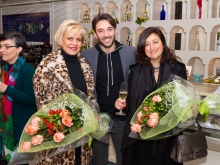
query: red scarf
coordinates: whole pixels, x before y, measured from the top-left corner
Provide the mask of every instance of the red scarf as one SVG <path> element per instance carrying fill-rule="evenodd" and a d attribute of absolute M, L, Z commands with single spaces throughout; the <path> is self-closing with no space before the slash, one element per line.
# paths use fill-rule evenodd
<path fill-rule="evenodd" d="M 6 115 L 10 115 L 11 117 L 12 113 L 12 99 L 5 94 L 3 94 L 3 105 L 2 103 L 3 107 L 2 105 L 4 112 L 3 110 L 4 116 L 4 122 L 7 122 L 8 120 Z M 13 67 L 14 66 L 12 66 L 9 71 L 8 73 L 4 72 L 4 70 L 2 70 L 2 82 L 6 84 L 6 85 L 11 87 L 12 86 L 14 87 L 16 83 L 16 79 L 15 79 L 11 76 L 10 75 L 12 71 Z"/>

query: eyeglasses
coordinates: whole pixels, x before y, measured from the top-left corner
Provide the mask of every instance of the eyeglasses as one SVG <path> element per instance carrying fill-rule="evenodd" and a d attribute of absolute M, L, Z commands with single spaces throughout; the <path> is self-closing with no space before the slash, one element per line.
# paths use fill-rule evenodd
<path fill-rule="evenodd" d="M 0 44 L 0 49 L 7 50 L 10 48 L 15 47 L 17 46 L 1 46 Z"/>

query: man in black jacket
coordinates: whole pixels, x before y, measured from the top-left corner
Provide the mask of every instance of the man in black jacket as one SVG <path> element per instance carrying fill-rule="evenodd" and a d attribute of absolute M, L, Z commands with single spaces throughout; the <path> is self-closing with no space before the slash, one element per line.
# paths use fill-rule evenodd
<path fill-rule="evenodd" d="M 117 165 L 121 165 L 122 161 L 121 150 L 121 144 L 122 136 L 125 124 L 125 117 L 122 117 L 115 114 L 119 110 L 115 108 L 115 103 L 119 96 L 120 85 L 123 81 L 127 82 L 129 73 L 129 66 L 135 63 L 135 55 L 134 57 L 135 48 L 133 47 L 120 44 L 115 38 L 116 32 L 116 24 L 114 19 L 108 14 L 104 13 L 94 18 L 92 22 L 92 26 L 95 32 L 94 35 L 98 39 L 98 43 L 94 47 L 84 50 L 82 54 L 90 64 L 94 73 L 96 88 L 95 92 L 98 103 L 100 107 L 100 112 L 105 112 L 110 115 L 113 120 L 113 125 L 111 130 L 108 134 L 103 137 L 102 142 L 94 139 L 92 143 L 93 161 L 93 165 L 107 165 L 108 159 L 108 154 L 109 142 L 111 136 L 113 143 L 116 153 Z M 121 106 L 119 109 L 125 108 Z"/>

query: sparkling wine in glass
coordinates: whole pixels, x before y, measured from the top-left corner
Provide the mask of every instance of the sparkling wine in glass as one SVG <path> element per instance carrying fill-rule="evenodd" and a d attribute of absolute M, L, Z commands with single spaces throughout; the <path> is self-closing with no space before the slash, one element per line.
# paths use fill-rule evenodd
<path fill-rule="evenodd" d="M 122 98 L 120 99 L 125 100 L 127 96 L 127 89 L 128 85 L 127 82 L 121 82 L 121 84 L 119 94 L 119 98 Z M 121 110 L 118 112 L 115 113 L 118 115 L 125 116 L 126 114 Z"/>

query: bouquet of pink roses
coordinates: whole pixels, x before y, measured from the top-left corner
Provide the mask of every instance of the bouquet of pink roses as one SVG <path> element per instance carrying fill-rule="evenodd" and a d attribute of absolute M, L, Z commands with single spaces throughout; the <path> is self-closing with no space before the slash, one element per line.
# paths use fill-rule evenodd
<path fill-rule="evenodd" d="M 80 108 L 75 108 L 73 111 L 71 108 L 67 107 L 64 109 L 60 108 L 56 110 L 49 110 L 49 111 L 48 115 L 41 115 L 35 116 L 31 118 L 30 123 L 26 125 L 24 130 L 26 134 L 32 136 L 30 142 L 28 141 L 21 143 L 20 147 L 21 151 L 27 151 L 31 148 L 32 144 L 33 146 L 37 146 L 43 143 L 44 142 L 53 140 L 53 141 L 58 143 L 62 141 L 65 137 L 65 135 L 78 130 L 83 126 L 82 113 L 82 109 Z"/>
<path fill-rule="evenodd" d="M 158 139 L 166 137 L 171 136 L 178 133 L 192 124 L 195 123 L 195 118 L 198 113 L 198 105 L 200 100 L 192 85 L 188 82 L 176 76 L 174 76 L 169 82 L 165 84 L 161 87 L 147 96 L 142 103 L 133 116 L 131 122 L 131 133 L 129 136 L 134 138 L 149 139 Z"/>
<path fill-rule="evenodd" d="M 16 151 L 13 152 L 9 164 L 23 164 L 37 162 L 45 159 L 49 157 L 55 156 L 69 150 L 89 142 L 94 138 L 101 140 L 101 137 L 105 135 L 111 128 L 112 121 L 108 115 L 104 113 L 99 113 L 99 108 L 97 104 L 92 102 L 85 94 L 78 90 L 74 88 L 74 94 L 64 94 L 59 96 L 43 107 L 34 114 L 31 117 L 24 128 Z M 48 150 L 48 154 L 45 155 L 46 150 Z"/>
<path fill-rule="evenodd" d="M 143 109 L 139 109 L 138 113 L 137 114 L 137 119 L 136 123 L 131 126 L 131 130 L 134 132 L 140 132 L 142 128 L 144 128 L 148 126 L 152 128 L 156 127 L 160 118 L 162 118 L 168 111 L 168 109 L 170 109 L 171 104 L 165 100 L 164 98 L 164 94 L 162 91 L 160 94 L 156 95 L 152 95 L 146 98 L 143 102 Z M 164 102 L 166 101 L 166 103 Z"/>
<path fill-rule="evenodd" d="M 60 147 L 64 146 L 78 142 L 82 139 L 82 144 L 92 139 L 90 138 L 95 138 L 99 139 L 108 131 L 109 127 L 110 118 L 105 114 L 99 114 L 95 106 L 90 102 L 88 105 L 88 101 L 86 96 L 83 100 L 83 97 L 79 97 L 75 94 L 63 94 L 43 107 L 32 116 L 27 123 L 22 133 L 19 144 L 18 152 L 34 152 L 41 151 L 47 149 Z M 79 146 L 80 144 L 75 145 Z"/>

